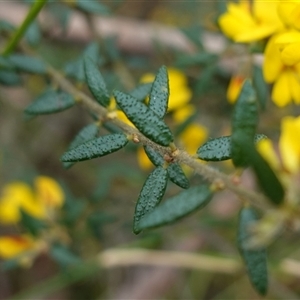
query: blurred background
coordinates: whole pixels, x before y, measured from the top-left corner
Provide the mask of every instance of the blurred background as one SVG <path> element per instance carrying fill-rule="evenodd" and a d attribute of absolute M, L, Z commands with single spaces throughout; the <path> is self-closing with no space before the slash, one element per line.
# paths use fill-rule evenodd
<path fill-rule="evenodd" d="M 132 231 L 132 220 L 136 201 L 143 184 L 152 168 L 145 164 L 138 145 L 130 144 L 126 148 L 106 157 L 78 163 L 66 170 L 59 159 L 79 131 L 93 121 L 92 115 L 79 105 L 60 113 L 30 118 L 23 113 L 24 109 L 48 87 L 53 84 L 48 77 L 35 74 L 19 74 L 17 78 L 0 83 L 0 186 L 3 190 L 12 182 L 23 182 L 34 189 L 34 180 L 40 176 L 52 177 L 64 191 L 64 203 L 55 213 L 46 229 L 37 227 L 39 234 L 34 238 L 45 242 L 29 264 L 22 264 L 17 260 L 2 259 L 0 275 L 0 299 L 7 299 L 17 296 L 28 299 L 260 299 L 253 289 L 243 269 L 236 271 L 220 271 L 157 266 L 131 266 L 96 269 L 81 263 L 89 260 L 102 251 L 112 248 L 130 249 L 134 248 L 182 251 L 240 260 L 235 237 L 240 201 L 232 193 L 225 191 L 218 194 L 206 208 L 173 225 L 134 235 Z M 231 75 L 238 69 L 239 59 L 247 51 L 241 46 L 232 45 L 218 32 L 217 17 L 225 8 L 225 1 L 125 1 L 111 1 L 95 1 L 89 6 L 86 1 L 49 1 L 22 42 L 31 51 L 62 72 L 79 88 L 89 93 L 76 68 L 76 62 L 91 43 L 95 42 L 99 45 L 98 62 L 110 92 L 115 89 L 130 91 L 138 85 L 145 74 L 156 73 L 161 65 L 180 71 L 185 78 L 190 94 L 188 101 L 193 113 L 179 122 L 173 111 L 168 114 L 167 119 L 171 127 L 177 134 L 178 142 L 183 148 L 195 150 L 209 138 L 230 134 L 230 119 L 232 108 L 226 98 L 226 91 Z M 294 237 L 287 233 L 284 239 L 275 242 L 269 254 L 274 273 L 271 277 L 269 299 L 298 299 L 300 293 L 297 277 L 281 275 L 272 265 L 291 252 L 297 257 L 297 246 L 291 242 Z M 4 46 L 10 31 L 9 26 L 16 27 L 23 21 L 31 1 L 0 2 L 0 47 Z M 277 110 L 267 102 L 268 116 L 263 111 L 259 130 L 275 140 L 278 136 L 277 120 L 287 112 Z M 16 224 L 1 224 L 0 231 L 1 236 L 22 234 L 30 231 L 31 222 L 26 222 Z M 188 137 L 181 135 L 192 125 L 197 125 L 201 130 L 201 137 L 189 132 Z M 182 190 L 170 182 L 164 200 Z M 226 173 L 232 172 L 231 162 L 213 164 Z M 244 184 L 254 189 L 252 176 L 246 171 L 243 176 Z M 203 180 L 186 169 L 191 185 L 199 183 Z M 54 236 L 50 243 L 44 236 Z M 102 127 L 100 133 L 108 133 Z"/>

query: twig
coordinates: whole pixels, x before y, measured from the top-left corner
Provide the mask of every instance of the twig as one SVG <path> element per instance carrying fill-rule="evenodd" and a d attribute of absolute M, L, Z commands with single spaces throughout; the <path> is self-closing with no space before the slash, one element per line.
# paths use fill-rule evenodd
<path fill-rule="evenodd" d="M 3 55 L 7 55 L 11 53 L 17 45 L 20 40 L 23 36 L 30 25 L 36 18 L 36 17 L 40 11 L 44 6 L 46 4 L 47 0 L 36 0 L 34 4 L 31 7 L 25 19 L 21 25 L 17 30 L 12 36 L 10 40 L 8 42 L 3 52 Z"/>
<path fill-rule="evenodd" d="M 175 160 L 179 162 L 187 165 L 193 169 L 198 174 L 202 176 L 207 180 L 211 182 L 218 180 L 222 182 L 224 186 L 239 195 L 243 199 L 250 201 L 252 205 L 263 210 L 267 210 L 269 206 L 264 196 L 255 192 L 249 190 L 233 182 L 229 176 L 209 166 L 204 164 L 199 160 L 192 157 L 184 150 L 177 150 Z M 72 94 L 75 99 L 80 100 L 83 105 L 89 110 L 98 115 L 100 120 L 107 120 L 108 112 L 105 108 L 100 106 L 97 102 L 79 90 L 67 79 L 60 73 L 50 66 L 47 71 L 50 76 L 56 83 L 59 86 L 68 93 Z M 159 146 L 140 133 L 137 129 L 126 124 L 119 119 L 115 118 L 116 119 L 108 119 L 113 123 L 123 130 L 127 135 L 135 135 L 142 144 L 150 146 L 154 148 L 161 153 L 170 155 L 174 154 L 171 148 Z"/>
<path fill-rule="evenodd" d="M 158 266 L 195 269 L 199 269 L 211 272 L 217 273 L 234 274 L 241 270 L 242 264 L 235 259 L 218 257 L 200 254 L 195 254 L 182 252 L 168 251 L 159 251 L 139 249 L 109 249 L 102 252 L 97 256 L 97 260 L 100 266 L 107 268 L 126 266 L 139 265 Z"/>

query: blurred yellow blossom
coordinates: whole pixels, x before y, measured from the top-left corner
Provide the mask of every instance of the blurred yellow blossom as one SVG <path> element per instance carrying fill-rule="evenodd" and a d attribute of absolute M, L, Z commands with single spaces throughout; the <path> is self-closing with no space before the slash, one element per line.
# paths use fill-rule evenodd
<path fill-rule="evenodd" d="M 58 183 L 52 178 L 45 176 L 39 176 L 35 179 L 34 183 L 37 202 L 42 203 L 44 206 L 49 207 L 61 207 L 64 203 L 64 195 L 63 191 Z"/>
<path fill-rule="evenodd" d="M 208 133 L 206 127 L 196 123 L 190 123 L 179 136 L 178 138 L 180 143 L 189 154 L 194 155 L 201 144 L 207 139 Z"/>
<path fill-rule="evenodd" d="M 257 146 L 259 151 L 269 163 L 273 169 L 279 172 L 283 173 L 287 172 L 291 174 L 299 173 L 300 169 L 300 138 L 299 140 L 300 132 L 300 117 L 295 117 L 287 116 L 282 119 L 281 124 L 281 133 L 279 141 L 279 150 L 280 160 L 276 153 L 272 144 L 270 140 L 266 139 L 259 142 Z"/>
<path fill-rule="evenodd" d="M 34 239 L 27 235 L 11 235 L 5 236 L 0 237 L 0 257 L 5 260 L 12 259 L 17 259 L 20 265 L 25 267 L 29 267 L 32 263 L 35 256 L 39 254 L 45 247 L 45 243 L 41 241 Z"/>
<path fill-rule="evenodd" d="M 221 15 L 218 21 L 221 29 L 223 33 L 236 42 L 248 43 L 260 40 L 270 36 L 283 28 L 283 24 L 280 19 L 277 12 L 277 1 L 264 1 L 255 0 L 251 1 L 240 1 L 236 3 L 230 1 L 227 5 L 227 12 Z"/>
<path fill-rule="evenodd" d="M 192 94 L 191 90 L 188 85 L 187 78 L 184 73 L 177 69 L 172 68 L 168 68 L 169 86 L 170 93 L 168 105 L 168 111 L 172 111 L 184 106 L 185 105 L 191 100 Z M 141 77 L 140 82 L 142 83 L 146 83 L 153 82 L 155 78 L 155 74 L 150 73 L 146 73 Z"/>
<path fill-rule="evenodd" d="M 119 119 L 125 123 L 130 126 L 135 127 L 133 123 L 130 121 L 122 110 L 117 109 L 117 105 L 116 101 L 113 96 L 110 100 L 110 104 L 108 109 L 113 115 L 113 117 L 115 117 Z"/>
<path fill-rule="evenodd" d="M 294 65 L 300 62 L 300 32 L 298 31 L 289 31 L 279 35 L 276 40 L 275 43 L 279 45 L 280 51 L 281 60 L 285 65 L 290 66 Z"/>
<path fill-rule="evenodd" d="M 34 217 L 41 219 L 47 218 L 50 211 L 54 208 L 61 207 L 64 201 L 64 194 L 61 188 L 57 182 L 51 178 L 44 176 L 38 176 L 35 181 L 35 189 L 23 182 L 13 182 L 6 185 L 3 189 L 0 198 L 0 223 L 9 224 L 17 223 L 21 219 L 20 210 L 21 208 L 27 213 Z"/>
<path fill-rule="evenodd" d="M 137 149 L 137 158 L 139 166 L 144 170 L 147 171 L 153 168 L 153 164 L 152 163 L 145 152 L 142 146 Z"/>
<path fill-rule="evenodd" d="M 298 0 L 291 0 L 287 1 L 282 1 L 278 3 L 277 11 L 279 16 L 286 27 L 293 28 L 300 30 L 300 1 Z"/>
<path fill-rule="evenodd" d="M 265 57 L 263 65 L 263 72 L 266 82 L 270 83 L 274 83 L 271 97 L 275 104 L 280 107 L 288 105 L 293 99 L 296 104 L 300 104 L 300 82 L 299 78 L 300 74 L 300 62 L 293 65 L 286 65 L 282 60 L 280 52 L 280 45 L 276 43 L 277 40 L 280 35 L 274 35 L 269 41 L 265 50 Z"/>
<path fill-rule="evenodd" d="M 286 170 L 292 173 L 299 172 L 300 168 L 300 116 L 295 118 L 290 116 L 287 116 L 282 119 L 281 126 L 281 134 L 279 142 L 279 148 L 282 162 Z"/>
<path fill-rule="evenodd" d="M 228 88 L 227 89 L 227 99 L 229 103 L 233 104 L 237 99 L 241 91 L 242 85 L 246 78 L 244 76 L 240 75 L 235 75 L 231 77 Z"/>

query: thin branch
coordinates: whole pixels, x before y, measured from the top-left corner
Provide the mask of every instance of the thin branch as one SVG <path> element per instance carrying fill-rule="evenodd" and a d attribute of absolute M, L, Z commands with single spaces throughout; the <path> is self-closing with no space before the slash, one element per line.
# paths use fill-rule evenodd
<path fill-rule="evenodd" d="M 3 52 L 3 55 L 7 55 L 11 53 L 24 35 L 26 31 L 31 24 L 36 18 L 41 9 L 43 8 L 47 1 L 48 0 L 36 0 L 34 4 L 31 7 L 24 21 L 11 37 L 11 38 L 8 42 Z"/>
<path fill-rule="evenodd" d="M 211 182 L 220 181 L 224 184 L 224 186 L 239 195 L 243 199 L 251 202 L 253 206 L 265 210 L 269 208 L 265 197 L 262 195 L 247 189 L 240 185 L 233 182 L 231 177 L 203 163 L 199 160 L 190 156 L 185 150 L 177 150 L 174 152 L 171 148 L 159 146 L 144 136 L 135 128 L 128 125 L 116 118 L 112 119 L 108 119 L 108 112 L 105 108 L 100 106 L 97 102 L 79 90 L 67 79 L 60 73 L 50 66 L 47 71 L 50 76 L 56 83 L 59 86 L 68 93 L 72 94 L 75 99 L 80 100 L 83 105 L 89 110 L 98 115 L 100 120 L 109 120 L 123 130 L 127 135 L 135 135 L 142 144 L 145 145 L 151 146 L 162 154 L 166 154 L 174 156 L 175 160 L 179 162 L 187 165 L 193 169 L 198 174 L 202 176 L 207 180 Z"/>
<path fill-rule="evenodd" d="M 213 256 L 183 252 L 150 250 L 138 249 L 108 249 L 98 254 L 97 259 L 100 266 L 108 268 L 137 265 L 158 266 L 182 268 L 195 269 L 207 271 L 215 273 L 235 274 L 242 269 L 242 264 L 235 259 L 229 258 L 224 258 Z"/>

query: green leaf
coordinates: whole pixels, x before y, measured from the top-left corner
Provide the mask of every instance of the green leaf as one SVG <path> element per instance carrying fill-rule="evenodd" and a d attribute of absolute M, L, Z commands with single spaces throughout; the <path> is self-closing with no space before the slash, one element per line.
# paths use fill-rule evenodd
<path fill-rule="evenodd" d="M 66 247 L 64 245 L 58 244 L 53 244 L 49 252 L 51 257 L 63 267 L 66 267 L 71 265 L 75 265 L 81 262 L 80 258 L 73 253 Z"/>
<path fill-rule="evenodd" d="M 202 208 L 209 203 L 210 199 L 211 201 L 212 193 L 207 185 L 203 185 L 201 186 L 196 186 L 184 191 L 177 195 L 169 199 L 163 203 L 141 219 L 137 229 L 140 230 L 158 227 L 163 225 L 172 223 L 177 220 L 182 218 L 196 210 Z"/>
<path fill-rule="evenodd" d="M 136 88 L 130 92 L 131 93 L 129 94 L 135 98 L 140 101 L 144 101 L 146 98 L 150 93 L 152 87 L 152 83 L 147 83 L 137 86 Z"/>
<path fill-rule="evenodd" d="M 104 80 L 99 70 L 91 59 L 87 57 L 85 57 L 84 62 L 84 66 L 86 81 L 90 90 L 92 94 L 99 104 L 100 104 L 105 107 L 109 106 L 110 100 L 110 96 L 108 91 Z"/>
<path fill-rule="evenodd" d="M 261 188 L 264 193 L 271 201 L 274 205 L 279 205 L 283 202 L 285 193 L 284 189 L 282 185 L 274 172 L 268 164 L 255 148 L 253 144 L 249 144 L 246 140 L 241 140 L 239 145 L 242 151 L 242 153 L 248 160 L 249 164 L 253 169 L 256 175 L 259 184 Z"/>
<path fill-rule="evenodd" d="M 144 146 L 144 150 L 146 154 L 150 160 L 154 165 L 158 167 L 158 166 L 162 166 L 165 162 L 165 161 L 161 154 L 155 151 L 152 147 L 146 146 Z"/>
<path fill-rule="evenodd" d="M 262 109 L 265 109 L 267 100 L 268 100 L 268 87 L 264 79 L 263 75 L 262 68 L 255 65 L 254 64 L 253 71 L 253 85 L 256 91 L 258 100 L 260 105 Z"/>
<path fill-rule="evenodd" d="M 253 144 L 256 129 L 258 121 L 258 108 L 256 98 L 256 94 L 249 80 L 246 80 L 243 86 L 237 101 L 235 107 L 233 114 L 232 123 L 232 129 L 231 150 L 233 162 L 236 167 L 243 167 L 247 165 L 247 157 L 241 152 L 240 145 L 240 140 L 245 140 L 246 138 L 248 144 Z"/>
<path fill-rule="evenodd" d="M 94 42 L 91 42 L 85 49 L 82 55 L 74 61 L 67 63 L 67 64 L 64 69 L 66 75 L 77 80 L 77 81 L 81 82 L 85 81 L 84 60 L 85 57 L 89 57 L 95 64 L 98 62 L 99 56 L 99 47 L 98 43 Z"/>
<path fill-rule="evenodd" d="M 22 79 L 21 78 L 16 72 L 7 70 L 4 71 L 0 70 L 0 84 L 7 86 L 12 86 L 19 85 L 22 83 Z"/>
<path fill-rule="evenodd" d="M 245 262 L 249 278 L 253 286 L 261 295 L 265 295 L 267 293 L 268 285 L 267 256 L 264 248 L 249 249 L 247 243 L 251 236 L 249 230 L 249 226 L 257 221 L 258 219 L 256 212 L 250 207 L 246 207 L 241 210 L 239 217 L 238 234 L 238 246 L 242 257 Z"/>
<path fill-rule="evenodd" d="M 167 68 L 163 65 L 159 70 L 152 85 L 152 87 L 150 93 L 148 106 L 151 110 L 157 114 L 159 118 L 163 118 L 164 117 L 166 113 L 168 108 L 169 90 L 169 81 L 168 77 Z"/>
<path fill-rule="evenodd" d="M 88 141 L 93 139 L 97 136 L 99 132 L 99 127 L 96 125 L 98 124 L 92 123 L 94 124 L 90 124 L 82 129 L 75 137 L 71 143 L 68 150 L 70 150 Z M 62 165 L 66 168 L 70 168 L 75 163 L 71 162 L 66 162 Z"/>
<path fill-rule="evenodd" d="M 15 68 L 13 63 L 5 56 L 0 55 L 0 69 L 11 70 Z"/>
<path fill-rule="evenodd" d="M 168 178 L 168 174 L 167 170 L 162 167 L 157 167 L 148 177 L 145 182 L 138 198 L 135 209 L 133 227 L 133 232 L 136 234 L 140 233 L 141 230 L 139 230 L 138 225 L 143 216 L 152 211 L 160 202 L 165 192 L 167 185 Z"/>
<path fill-rule="evenodd" d="M 188 179 L 183 171 L 181 167 L 178 163 L 170 163 L 167 168 L 168 173 L 171 181 L 180 187 L 184 189 L 188 189 L 190 185 Z"/>
<path fill-rule="evenodd" d="M 139 130 L 142 133 L 147 137 L 158 144 L 164 146 L 169 146 L 174 140 L 173 136 L 170 130 L 164 122 L 149 108 L 144 103 L 140 102 L 130 95 L 128 95 L 118 91 L 114 91 L 114 95 L 117 103 L 121 108 L 124 112 L 128 118 Z"/>
<path fill-rule="evenodd" d="M 177 185 L 185 189 L 189 188 L 189 182 L 183 171 L 181 167 L 178 163 L 170 163 L 167 168 L 170 180 Z M 148 146 L 144 146 L 144 148 L 145 152 L 152 163 L 156 166 L 163 166 L 165 162 L 164 158 L 157 152 L 152 148 Z"/>
<path fill-rule="evenodd" d="M 231 136 L 222 136 L 224 137 L 220 137 L 208 140 L 208 141 L 198 148 L 197 153 L 198 158 L 207 161 L 220 161 L 227 160 L 232 158 L 231 147 Z M 267 138 L 268 137 L 263 134 L 256 134 L 254 138 L 254 143 L 256 143 L 263 139 Z"/>
<path fill-rule="evenodd" d="M 124 147 L 128 142 L 127 136 L 124 134 L 115 133 L 117 134 L 110 134 L 91 140 L 80 145 L 64 153 L 60 160 L 63 162 L 74 162 L 81 161 L 103 156 L 114 152 Z"/>
<path fill-rule="evenodd" d="M 41 229 L 43 229 L 47 228 L 47 227 L 46 223 L 42 220 L 34 217 L 32 216 L 22 209 L 20 209 L 21 221 L 22 224 L 32 235 L 37 236 Z"/>
<path fill-rule="evenodd" d="M 106 15 L 110 13 L 110 12 L 107 6 L 93 0 L 76 0 L 76 3 L 77 7 L 88 13 Z"/>
<path fill-rule="evenodd" d="M 47 90 L 49 91 L 47 91 L 41 95 L 32 103 L 25 109 L 25 113 L 32 115 L 49 114 L 59 112 L 67 109 L 71 107 L 76 103 L 72 96 L 71 95 L 61 91 Z"/>
<path fill-rule="evenodd" d="M 37 21 L 35 21 L 31 23 L 26 32 L 25 37 L 26 40 L 29 45 L 35 47 L 33 46 L 37 46 L 40 42 L 41 38 L 41 32 Z"/>
<path fill-rule="evenodd" d="M 37 58 L 25 55 L 17 54 L 13 54 L 15 55 L 11 55 L 8 57 L 10 62 L 15 66 L 15 68 L 21 71 L 38 74 L 46 74 L 47 72 L 47 68 L 45 63 Z"/>

